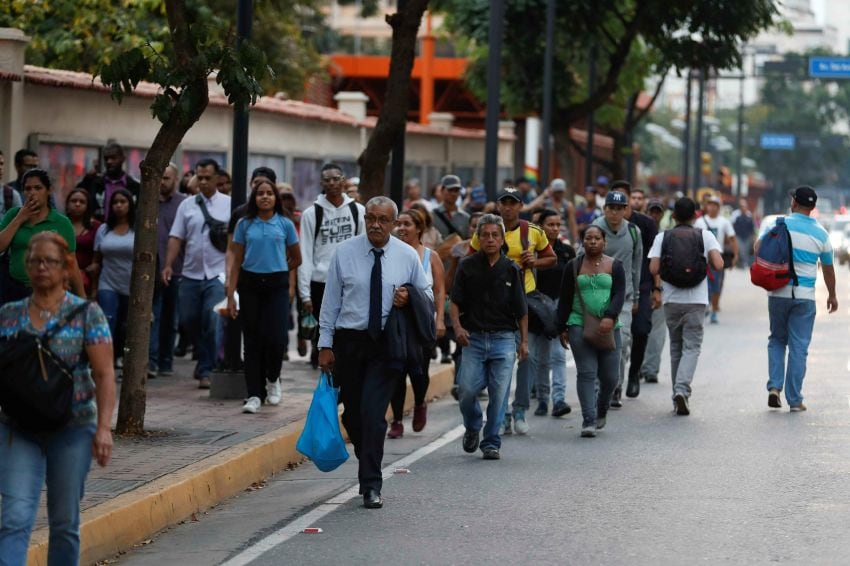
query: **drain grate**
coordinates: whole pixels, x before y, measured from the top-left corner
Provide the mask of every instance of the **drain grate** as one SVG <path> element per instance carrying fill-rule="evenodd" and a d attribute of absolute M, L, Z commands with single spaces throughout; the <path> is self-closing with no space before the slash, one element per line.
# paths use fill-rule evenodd
<path fill-rule="evenodd" d="M 155 444 L 160 445 L 213 445 L 220 444 L 229 445 L 239 441 L 245 435 L 237 431 L 221 431 L 197 429 L 174 429 L 176 430 L 156 431 L 150 431 L 150 436 L 133 440 L 138 442 Z"/>
<path fill-rule="evenodd" d="M 93 479 L 86 482 L 85 488 L 87 493 L 92 494 L 115 494 L 122 493 L 145 483 L 144 481 L 136 480 L 110 479 L 105 478 L 101 479 Z"/>

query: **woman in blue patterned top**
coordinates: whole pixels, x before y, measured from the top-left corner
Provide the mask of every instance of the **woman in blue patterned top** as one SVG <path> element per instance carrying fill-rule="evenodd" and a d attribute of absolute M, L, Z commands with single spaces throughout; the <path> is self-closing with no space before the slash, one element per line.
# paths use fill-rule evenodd
<path fill-rule="evenodd" d="M 4 564 L 26 564 L 29 540 L 38 509 L 41 490 L 46 481 L 48 496 L 48 518 L 50 527 L 48 564 L 76 565 L 79 560 L 80 502 L 92 457 L 103 467 L 109 462 L 112 449 L 111 420 L 115 402 L 115 382 L 111 336 L 106 318 L 99 306 L 91 302 L 87 309 L 55 334 L 50 342 L 51 349 L 73 370 L 74 384 L 71 421 L 61 429 L 50 433 L 35 435 L 17 430 L 0 411 L 0 556 Z M 33 291 L 31 297 L 4 305 L 0 310 L 0 337 L 10 337 L 19 332 L 42 333 L 54 327 L 85 300 L 64 290 L 69 277 L 69 247 L 64 238 L 53 232 L 42 232 L 32 236 L 23 260 Z"/>
<path fill-rule="evenodd" d="M 239 293 L 244 342 L 245 372 L 248 396 L 243 407 L 244 413 L 256 413 L 264 401 L 272 405 L 279 405 L 281 398 L 280 373 L 287 346 L 287 324 L 289 308 L 289 273 L 301 264 L 301 255 L 294 223 L 285 217 L 281 199 L 274 184 L 269 181 L 262 181 L 254 185 L 248 200 L 246 213 L 236 226 L 231 247 L 233 259 L 229 267 L 227 286 L 228 309 L 232 317 L 236 318 L 235 290 Z"/>

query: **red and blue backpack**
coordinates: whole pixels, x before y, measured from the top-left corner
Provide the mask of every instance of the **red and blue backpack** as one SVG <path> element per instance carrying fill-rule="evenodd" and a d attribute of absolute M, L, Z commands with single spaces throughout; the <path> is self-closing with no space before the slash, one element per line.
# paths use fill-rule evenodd
<path fill-rule="evenodd" d="M 792 280 L 794 285 L 798 286 L 798 279 L 794 268 L 792 239 L 784 218 L 780 217 L 776 220 L 776 225 L 761 239 L 754 263 L 750 269 L 751 282 L 755 285 L 770 291 L 774 291 L 788 285 Z"/>

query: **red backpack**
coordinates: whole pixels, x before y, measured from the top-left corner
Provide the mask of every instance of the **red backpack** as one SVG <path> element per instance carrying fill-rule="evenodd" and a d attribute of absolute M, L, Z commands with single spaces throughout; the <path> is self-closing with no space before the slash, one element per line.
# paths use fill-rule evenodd
<path fill-rule="evenodd" d="M 761 239 L 754 263 L 750 269 L 751 282 L 755 285 L 770 291 L 774 291 L 787 285 L 793 280 L 794 287 L 798 285 L 798 279 L 795 271 L 793 259 L 793 249 L 791 236 L 784 218 L 780 217 L 776 220 L 776 225 Z"/>

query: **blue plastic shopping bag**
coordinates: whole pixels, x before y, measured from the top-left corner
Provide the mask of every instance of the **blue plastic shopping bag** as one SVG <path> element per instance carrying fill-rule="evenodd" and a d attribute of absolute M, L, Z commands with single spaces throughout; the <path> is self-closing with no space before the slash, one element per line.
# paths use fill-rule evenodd
<path fill-rule="evenodd" d="M 305 425 L 296 445 L 296 449 L 305 456 L 311 459 L 320 471 L 327 472 L 332 471 L 344 463 L 349 457 L 340 429 L 338 415 L 338 390 L 331 385 L 330 378 L 326 373 L 322 371 L 308 412 Z"/>

